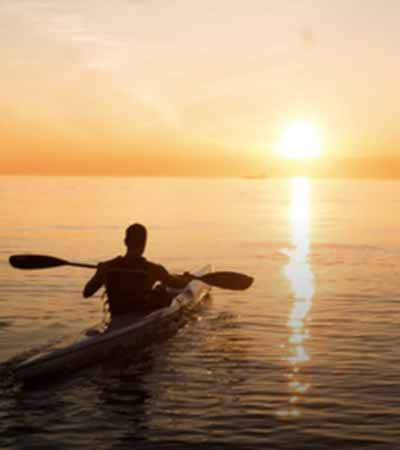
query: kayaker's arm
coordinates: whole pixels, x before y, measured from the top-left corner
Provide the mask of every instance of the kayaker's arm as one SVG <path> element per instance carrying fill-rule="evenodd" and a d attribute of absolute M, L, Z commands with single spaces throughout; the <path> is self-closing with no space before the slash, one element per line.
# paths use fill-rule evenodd
<path fill-rule="evenodd" d="M 191 278 L 186 276 L 187 275 L 173 275 L 168 272 L 165 268 L 161 266 L 162 267 L 160 271 L 160 281 L 165 285 L 169 287 L 177 289 L 181 289 L 185 288 L 189 281 L 191 281 Z"/>
<path fill-rule="evenodd" d="M 92 278 L 87 282 L 83 291 L 83 297 L 87 298 L 93 295 L 104 285 L 104 281 L 105 277 L 104 274 L 104 266 L 101 264 L 99 264 L 96 272 Z"/>

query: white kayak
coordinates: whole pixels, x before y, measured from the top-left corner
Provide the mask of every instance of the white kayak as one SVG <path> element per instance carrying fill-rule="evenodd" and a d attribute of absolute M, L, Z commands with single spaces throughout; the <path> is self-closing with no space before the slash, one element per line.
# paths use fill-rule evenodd
<path fill-rule="evenodd" d="M 198 280 L 193 280 L 182 290 L 177 291 L 169 306 L 158 309 L 145 315 L 129 315 L 111 321 L 111 325 L 106 330 L 89 335 L 83 335 L 76 341 L 43 354 L 37 355 L 19 364 L 14 370 L 15 377 L 23 382 L 33 380 L 46 383 L 50 376 L 68 374 L 81 368 L 103 361 L 121 351 L 134 351 L 144 348 L 160 336 L 160 331 L 182 318 L 183 314 L 201 303 L 210 291 L 211 287 Z M 201 276 L 211 271 L 211 267 L 208 265 L 191 272 L 194 276 Z"/>

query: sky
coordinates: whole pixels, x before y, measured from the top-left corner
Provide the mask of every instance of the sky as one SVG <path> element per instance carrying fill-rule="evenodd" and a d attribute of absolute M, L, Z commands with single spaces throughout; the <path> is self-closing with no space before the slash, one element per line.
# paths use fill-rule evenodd
<path fill-rule="evenodd" d="M 0 0 L 0 141 L 2 173 L 159 175 L 240 175 L 264 173 L 277 158 L 273 149 L 284 129 L 297 119 L 309 121 L 323 133 L 325 160 L 369 157 L 377 159 L 400 157 L 400 26 L 400 1 L 396 0 L 228 0 L 113 0 L 65 0 L 51 1 L 23 0 Z"/>

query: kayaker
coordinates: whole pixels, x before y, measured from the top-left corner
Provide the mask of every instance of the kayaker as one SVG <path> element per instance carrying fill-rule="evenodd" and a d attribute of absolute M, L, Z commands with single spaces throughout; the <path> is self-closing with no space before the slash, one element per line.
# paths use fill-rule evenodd
<path fill-rule="evenodd" d="M 95 274 L 87 283 L 83 291 L 84 298 L 94 295 L 102 286 L 106 288 L 110 312 L 114 315 L 153 309 L 168 304 L 169 297 L 165 287 L 180 289 L 185 287 L 191 279 L 184 275 L 171 275 L 164 266 L 146 260 L 143 256 L 147 239 L 147 229 L 141 224 L 135 223 L 126 229 L 124 242 L 127 248 L 125 256 L 119 256 L 111 260 L 100 263 Z"/>

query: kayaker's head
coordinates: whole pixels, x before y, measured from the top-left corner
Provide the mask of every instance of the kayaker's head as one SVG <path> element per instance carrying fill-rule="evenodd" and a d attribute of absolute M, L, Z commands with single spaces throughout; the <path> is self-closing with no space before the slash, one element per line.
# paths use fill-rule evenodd
<path fill-rule="evenodd" d="M 139 256 L 143 254 L 146 245 L 147 237 L 147 231 L 145 227 L 140 224 L 136 223 L 129 226 L 126 230 L 125 241 L 124 241 L 129 253 Z"/>

